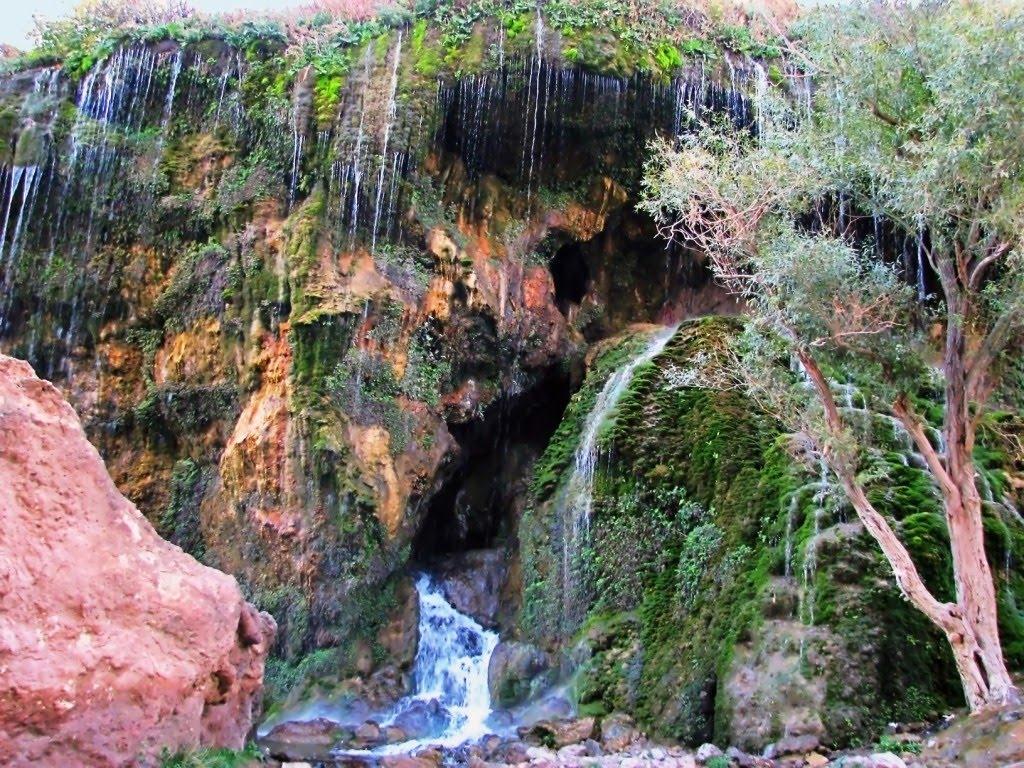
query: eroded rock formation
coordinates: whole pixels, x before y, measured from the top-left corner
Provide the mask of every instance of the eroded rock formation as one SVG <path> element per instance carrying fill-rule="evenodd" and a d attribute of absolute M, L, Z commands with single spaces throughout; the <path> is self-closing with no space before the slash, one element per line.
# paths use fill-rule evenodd
<path fill-rule="evenodd" d="M 264 664 L 276 627 L 273 619 L 244 601 L 234 578 L 198 563 L 178 547 L 160 538 L 145 517 L 118 491 L 72 409 L 51 384 L 36 377 L 29 364 L 0 355 L 0 604 L 0 762 L 4 765 L 120 766 L 152 764 L 158 752 L 202 745 L 241 747 L 259 712 Z"/>
<path fill-rule="evenodd" d="M 691 327 L 638 375 L 590 455 L 595 554 L 564 548 L 566 487 L 583 428 L 604 384 L 629 356 L 637 327 L 737 312 L 736 301 L 711 283 L 700 254 L 666 245 L 636 205 L 648 140 L 681 133 L 687 113 L 716 114 L 745 130 L 757 117 L 751 95 L 772 84 L 809 99 L 809 82 L 752 40 L 709 57 L 710 20 L 673 21 L 674 44 L 644 15 L 645 53 L 595 19 L 578 29 L 550 23 L 531 3 L 510 16 L 441 29 L 439 18 L 346 27 L 345 44 L 323 38 L 330 60 L 296 60 L 299 47 L 265 29 L 161 31 L 124 39 L 104 59 L 72 58 L 82 71 L 31 62 L 0 79 L 0 200 L 11 222 L 1 234 L 0 349 L 22 357 L 65 390 L 121 490 L 165 536 L 201 561 L 236 576 L 246 596 L 279 622 L 266 689 L 282 715 L 318 696 L 381 708 L 410 691 L 418 608 L 409 573 L 425 566 L 445 575 L 447 598 L 502 635 L 491 686 L 499 703 L 520 704 L 572 666 L 580 701 L 591 713 L 630 713 L 629 727 L 696 743 L 713 736 L 753 750 L 787 732 L 849 741 L 888 719 L 931 716 L 957 697 L 942 669 L 941 648 L 900 601 L 869 543 L 783 434 L 736 393 L 668 384 L 729 327 Z M 896 439 L 884 470 L 897 478 L 906 534 L 924 546 L 942 533 L 928 487 Z M 567 572 L 584 564 L 598 571 L 566 622 L 561 588 Z M 1003 593 L 1014 611 L 1024 553 L 1010 521 Z"/>

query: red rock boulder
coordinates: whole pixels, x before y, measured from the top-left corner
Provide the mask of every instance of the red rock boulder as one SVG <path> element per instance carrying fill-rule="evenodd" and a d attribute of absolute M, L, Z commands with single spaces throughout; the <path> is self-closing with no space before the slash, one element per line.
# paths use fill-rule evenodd
<path fill-rule="evenodd" d="M 272 618 L 245 602 L 234 579 L 197 561 L 157 535 L 143 515 L 118 492 L 95 448 L 88 441 L 75 413 L 52 385 L 37 378 L 28 364 L 0 355 L 0 766 L 120 766 L 157 764 L 160 751 L 201 746 L 242 747 L 259 709 L 265 658 L 276 629 Z"/>

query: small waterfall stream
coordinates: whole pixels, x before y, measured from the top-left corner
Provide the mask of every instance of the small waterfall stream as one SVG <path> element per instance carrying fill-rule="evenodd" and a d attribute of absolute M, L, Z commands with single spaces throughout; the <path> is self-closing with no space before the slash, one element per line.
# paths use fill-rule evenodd
<path fill-rule="evenodd" d="M 442 591 L 426 574 L 421 574 L 416 581 L 420 610 L 418 628 L 419 641 L 414 670 L 414 693 L 396 706 L 395 718 L 412 703 L 438 701 L 448 716 L 448 724 L 442 733 L 423 739 L 409 741 L 389 747 L 386 751 L 404 752 L 419 744 L 440 744 L 444 746 L 456 746 L 468 740 L 480 738 L 490 732 L 486 721 L 492 712 L 488 684 L 488 668 L 491 656 L 499 641 L 498 633 L 487 630 L 470 617 L 459 612 L 446 600 Z"/>
<path fill-rule="evenodd" d="M 599 452 L 599 435 L 603 425 L 630 384 L 637 369 L 658 355 L 675 333 L 677 325 L 659 331 L 652 336 L 642 350 L 612 374 L 605 383 L 586 419 L 574 457 L 572 473 L 564 487 L 563 498 L 560 504 L 562 524 L 563 626 L 571 630 L 579 621 L 586 600 L 585 585 L 580 577 L 580 556 L 588 541 L 593 500 L 593 480 Z"/>

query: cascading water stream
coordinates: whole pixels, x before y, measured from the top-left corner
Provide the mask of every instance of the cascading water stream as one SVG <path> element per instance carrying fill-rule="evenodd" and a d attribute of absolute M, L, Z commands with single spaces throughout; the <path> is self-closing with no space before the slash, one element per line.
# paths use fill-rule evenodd
<path fill-rule="evenodd" d="M 630 384 L 637 369 L 654 358 L 662 351 L 674 334 L 678 325 L 656 332 L 641 351 L 609 377 L 598 395 L 593 408 L 587 417 L 574 457 L 572 473 L 565 485 L 560 503 L 562 528 L 563 628 L 571 631 L 579 621 L 586 595 L 585 585 L 578 572 L 580 556 L 589 539 L 589 534 L 593 501 L 593 480 L 599 453 L 599 436 L 601 428 Z"/>
<path fill-rule="evenodd" d="M 413 703 L 438 701 L 448 717 L 447 725 L 441 733 L 391 746 L 385 751 L 404 752 L 420 744 L 439 744 L 445 746 L 456 746 L 468 740 L 477 739 L 492 731 L 486 723 L 491 711 L 488 681 L 488 668 L 491 656 L 499 641 L 497 633 L 485 629 L 470 617 L 459 612 L 446 600 L 442 591 L 425 573 L 417 577 L 416 586 L 419 601 L 418 648 L 414 664 L 414 693 L 396 706 L 392 722 Z"/>
<path fill-rule="evenodd" d="M 397 95 L 402 46 L 402 32 L 399 30 L 393 54 L 393 61 L 386 112 L 379 171 L 377 181 L 371 238 L 371 253 L 375 253 L 382 202 L 382 198 L 387 167 L 387 158 L 390 138 L 397 115 Z"/>
<path fill-rule="evenodd" d="M 814 581 L 816 576 L 818 547 L 821 534 L 821 521 L 826 512 L 825 506 L 829 491 L 829 470 L 827 462 L 822 456 L 819 461 L 819 475 L 818 488 L 814 496 L 813 528 L 812 533 L 806 542 L 803 563 L 803 594 L 802 598 L 806 611 L 807 624 L 813 626 L 815 622 L 816 595 Z"/>

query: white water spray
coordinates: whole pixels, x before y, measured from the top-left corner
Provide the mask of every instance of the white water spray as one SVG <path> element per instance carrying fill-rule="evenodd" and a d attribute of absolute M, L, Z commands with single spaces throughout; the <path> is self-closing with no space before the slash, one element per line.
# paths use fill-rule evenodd
<path fill-rule="evenodd" d="M 420 743 L 440 744 L 444 746 L 456 746 L 470 740 L 479 739 L 491 731 L 486 724 L 491 711 L 488 683 L 488 668 L 491 656 L 499 640 L 497 633 L 486 630 L 473 619 L 457 611 L 445 598 L 440 588 L 434 584 L 425 573 L 417 578 L 416 585 L 419 602 L 419 641 L 414 670 L 415 693 L 397 706 L 396 712 L 400 712 L 412 701 L 438 701 L 450 717 L 449 722 L 442 734 L 397 745 L 387 751 L 405 751 Z"/>

